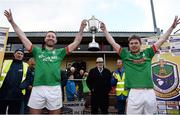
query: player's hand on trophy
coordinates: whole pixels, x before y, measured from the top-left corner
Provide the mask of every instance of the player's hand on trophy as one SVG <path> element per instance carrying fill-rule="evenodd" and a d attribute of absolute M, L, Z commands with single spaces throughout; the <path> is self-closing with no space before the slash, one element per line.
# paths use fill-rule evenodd
<path fill-rule="evenodd" d="M 100 28 L 103 32 L 106 31 L 106 26 L 102 21 L 100 24 Z"/>
<path fill-rule="evenodd" d="M 85 19 L 83 20 L 82 20 L 80 28 L 80 30 L 84 30 L 84 29 L 87 25 L 87 20 Z"/>

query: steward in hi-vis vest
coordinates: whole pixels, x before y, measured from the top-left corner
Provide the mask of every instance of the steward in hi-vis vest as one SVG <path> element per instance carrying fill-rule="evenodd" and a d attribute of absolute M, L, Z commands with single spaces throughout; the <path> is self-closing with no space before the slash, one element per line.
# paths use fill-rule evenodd
<path fill-rule="evenodd" d="M 125 88 L 125 83 L 124 85 L 125 81 L 125 74 L 124 69 L 122 64 L 122 60 L 118 59 L 117 61 L 117 65 L 118 69 L 113 73 L 113 76 L 111 82 L 112 82 L 112 86 L 116 86 L 116 87 L 115 91 L 116 89 L 117 102 L 118 114 L 125 114 L 126 101 L 128 94 L 129 91 Z"/>
<path fill-rule="evenodd" d="M 5 79 L 7 74 L 9 71 L 11 65 L 13 61 L 14 60 L 4 60 L 3 66 L 0 79 L 0 88 L 1 88 Z M 23 63 L 23 72 L 22 70 L 23 74 L 22 78 L 21 83 L 25 80 L 28 68 L 28 64 L 24 62 Z M 24 94 L 25 96 L 25 92 L 26 92 L 24 88 L 22 91 L 23 96 Z"/>
<path fill-rule="evenodd" d="M 125 79 L 125 75 L 124 71 L 121 77 L 120 73 L 116 72 L 118 73 L 115 72 L 113 76 L 117 79 L 116 90 L 116 96 L 118 96 L 122 95 L 126 97 L 127 97 L 128 93 L 128 90 L 125 90 L 124 83 Z"/>
<path fill-rule="evenodd" d="M 23 100 L 23 95 L 25 95 L 25 90 L 24 90 L 27 86 L 28 83 L 25 84 L 25 82 L 28 82 L 28 76 L 30 76 L 30 72 L 28 68 L 28 64 L 22 61 L 22 60 L 24 56 L 24 51 L 21 49 L 17 49 L 14 54 L 14 59 L 12 60 L 4 60 L 4 62 L 2 68 L 0 79 L 0 114 L 6 114 L 6 110 L 8 106 L 8 114 L 19 114 L 21 106 L 21 104 Z"/>

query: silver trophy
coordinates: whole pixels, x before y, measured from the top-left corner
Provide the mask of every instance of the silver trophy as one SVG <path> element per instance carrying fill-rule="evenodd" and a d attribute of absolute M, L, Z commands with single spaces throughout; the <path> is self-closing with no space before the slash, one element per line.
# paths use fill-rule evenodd
<path fill-rule="evenodd" d="M 100 21 L 93 16 L 92 15 L 91 19 L 88 20 L 88 29 L 92 34 L 92 42 L 90 43 L 89 44 L 88 50 L 91 51 L 99 51 L 100 50 L 99 45 L 96 41 L 95 43 L 95 35 L 98 31 L 100 23 Z"/>

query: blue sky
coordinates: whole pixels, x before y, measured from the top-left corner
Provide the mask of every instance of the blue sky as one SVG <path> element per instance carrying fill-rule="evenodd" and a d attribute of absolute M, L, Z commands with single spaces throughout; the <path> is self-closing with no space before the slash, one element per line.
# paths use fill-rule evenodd
<path fill-rule="evenodd" d="M 3 14 L 4 10 L 11 8 L 13 13 L 14 19 L 19 26 L 20 26 L 23 31 L 46 31 L 50 30 L 59 31 L 78 31 L 80 23 L 82 19 L 90 19 L 93 14 L 95 17 L 106 24 L 109 31 L 153 31 L 153 25 L 151 9 L 150 4 L 150 0 L 0 0 L 0 26 L 5 27 L 10 27 L 10 31 L 13 31 L 10 25 Z M 180 4 L 180 0 L 154 0 L 154 5 L 156 17 L 157 27 L 166 31 L 171 24 L 173 20 L 175 15 L 180 15 L 180 10 L 179 6 Z M 178 25 L 177 29 L 180 28 Z"/>

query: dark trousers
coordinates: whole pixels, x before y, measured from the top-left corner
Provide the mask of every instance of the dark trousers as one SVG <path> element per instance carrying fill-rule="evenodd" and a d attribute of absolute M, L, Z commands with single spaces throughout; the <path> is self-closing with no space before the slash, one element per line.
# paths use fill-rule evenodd
<path fill-rule="evenodd" d="M 64 88 L 65 87 L 61 86 L 62 90 L 62 99 L 63 103 L 65 99 L 65 93 L 64 95 L 65 91 L 64 93 Z"/>
<path fill-rule="evenodd" d="M 22 100 L 21 107 L 20 114 L 28 114 L 29 113 L 29 109 L 28 104 L 29 99 L 27 100 L 26 98 L 23 102 Z"/>
<path fill-rule="evenodd" d="M 8 108 L 8 109 L 7 113 L 10 114 L 19 114 L 20 113 L 21 103 L 23 101 L 19 100 L 0 100 L 0 114 L 6 114 L 7 106 Z"/>
<path fill-rule="evenodd" d="M 83 88 L 81 80 L 79 83 L 79 80 L 76 84 L 78 87 L 78 92 L 77 90 L 78 95 L 78 99 L 80 102 L 83 98 Z"/>
<path fill-rule="evenodd" d="M 118 114 L 125 114 L 126 102 L 126 100 L 117 100 L 117 104 Z"/>
<path fill-rule="evenodd" d="M 88 96 L 89 98 L 89 92 L 85 93 L 83 93 L 84 101 L 85 99 L 85 105 L 84 103 L 85 108 L 88 108 L 89 101 Z"/>
<path fill-rule="evenodd" d="M 98 114 L 98 112 L 99 114 L 98 109 L 100 109 L 100 113 L 103 114 L 108 114 L 109 100 L 109 96 L 107 95 L 93 95 L 92 93 L 91 98 L 91 114 Z"/>

